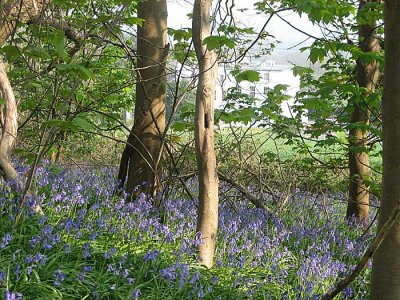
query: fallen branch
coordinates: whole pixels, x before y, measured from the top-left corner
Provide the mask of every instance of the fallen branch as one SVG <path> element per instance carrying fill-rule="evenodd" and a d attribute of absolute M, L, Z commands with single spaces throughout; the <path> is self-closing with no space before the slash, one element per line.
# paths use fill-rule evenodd
<path fill-rule="evenodd" d="M 239 191 L 244 196 L 253 204 L 258 208 L 259 208 L 272 215 L 276 217 L 276 214 L 261 201 L 258 197 L 254 195 L 247 189 L 239 183 L 235 182 L 234 180 L 229 178 L 225 175 L 222 173 L 218 171 L 218 175 L 219 179 L 228 183 Z"/>
<path fill-rule="evenodd" d="M 337 284 L 334 289 L 325 294 L 322 298 L 324 300 L 328 300 L 332 299 L 346 288 L 349 284 L 353 282 L 356 277 L 364 270 L 369 260 L 373 257 L 377 250 L 384 240 L 390 231 L 393 226 L 399 218 L 400 214 L 400 208 L 399 204 L 386 221 L 372 242 L 366 250 L 362 256 L 360 261 L 354 270 Z"/>

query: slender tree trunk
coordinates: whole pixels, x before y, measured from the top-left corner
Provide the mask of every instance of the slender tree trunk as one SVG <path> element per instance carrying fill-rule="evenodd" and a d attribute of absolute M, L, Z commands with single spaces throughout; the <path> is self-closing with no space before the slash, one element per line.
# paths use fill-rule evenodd
<path fill-rule="evenodd" d="M 212 0 L 195 0 L 194 6 L 192 27 L 193 31 L 193 41 L 199 65 L 199 76 L 196 94 L 195 127 L 195 143 L 197 162 L 199 177 L 199 204 L 198 211 L 197 230 L 201 235 L 203 243 L 199 245 L 199 253 L 202 264 L 209 268 L 212 266 L 218 225 L 218 178 L 216 166 L 216 157 L 214 147 L 214 110 L 215 84 L 217 68 L 217 61 L 216 54 L 212 51 L 208 51 L 203 43 L 204 39 L 210 35 L 210 20 Z"/>
<path fill-rule="evenodd" d="M 166 43 L 167 35 L 167 9 L 166 0 L 149 0 L 138 2 L 138 17 L 145 20 L 142 26 L 138 28 L 137 44 L 138 66 L 138 78 L 140 82 L 136 86 L 135 118 L 133 127 L 121 160 L 120 173 L 120 180 L 123 184 L 127 168 L 128 176 L 126 191 L 130 198 L 135 196 L 142 192 L 155 198 L 159 188 L 160 160 L 162 153 L 162 139 L 165 128 L 165 106 L 166 92 L 165 69 L 168 47 Z M 127 161 L 128 154 L 130 155 Z"/>
<path fill-rule="evenodd" d="M 384 35 L 385 39 L 385 55 L 384 78 L 383 105 L 383 133 L 384 137 L 383 146 L 383 192 L 379 217 L 378 230 L 380 230 L 400 201 L 400 91 L 400 0 L 386 0 L 384 14 L 385 31 Z M 400 299 L 400 222 L 397 220 L 381 245 L 377 250 L 373 260 L 371 300 L 389 300 Z"/>
<path fill-rule="evenodd" d="M 11 152 L 16 142 L 18 126 L 18 107 L 11 84 L 8 78 L 3 61 L 0 60 L 0 96 L 6 103 L 0 106 L 0 121 L 1 125 L 0 148 L 0 171 L 1 175 L 5 180 L 14 182 L 16 188 L 19 192 L 23 190 L 23 182 L 19 177 L 11 161 Z M 20 0 L 16 1 L 10 0 L 0 1 L 0 47 L 15 30 L 17 22 L 27 22 L 30 18 L 38 16 L 49 2 L 46 0 Z"/>
<path fill-rule="evenodd" d="M 124 187 L 128 171 L 130 156 L 131 158 L 133 148 L 131 146 L 134 140 L 132 132 L 131 132 L 128 138 L 127 143 L 124 148 L 121 158 L 119 167 L 118 178 L 118 194 L 122 192 Z"/>
<path fill-rule="evenodd" d="M 11 162 L 10 157 L 11 152 L 16 141 L 18 126 L 17 117 L 18 119 L 17 103 L 12 88 L 11 84 L 6 73 L 4 63 L 0 60 L 0 97 L 5 100 L 5 104 L 0 106 L 1 122 L 0 154 L 0 171 L 3 177 L 7 181 L 17 180 L 18 174 Z"/>
<path fill-rule="evenodd" d="M 368 132 L 366 128 L 369 124 L 370 112 L 370 108 L 368 107 L 367 98 L 369 94 L 374 92 L 379 76 L 379 67 L 376 61 L 365 63 L 360 58 L 357 62 L 357 80 L 359 87 L 364 89 L 361 92 L 361 98 L 358 102 L 353 104 L 354 107 L 351 119 L 351 123 L 354 127 L 351 128 L 349 134 L 349 198 L 346 215 L 349 219 L 355 217 L 357 222 L 365 226 L 369 225 L 369 190 L 365 180 L 369 180 L 371 173 L 369 155 L 366 150 L 368 139 Z M 380 52 L 379 40 L 376 36 L 375 21 L 368 24 L 359 24 L 359 31 L 360 49 L 364 52 Z M 361 0 L 358 10 L 362 10 L 365 5 L 372 0 Z"/>

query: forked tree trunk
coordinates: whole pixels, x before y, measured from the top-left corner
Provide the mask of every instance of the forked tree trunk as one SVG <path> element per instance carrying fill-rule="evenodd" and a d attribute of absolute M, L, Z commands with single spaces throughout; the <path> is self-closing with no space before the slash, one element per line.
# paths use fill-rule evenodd
<path fill-rule="evenodd" d="M 166 42 L 167 36 L 167 11 L 166 0 L 148 0 L 138 2 L 138 17 L 144 19 L 143 25 L 138 28 L 137 42 L 138 70 L 138 81 L 140 81 L 136 86 L 136 96 L 134 124 L 121 160 L 119 176 L 120 183 L 124 184 L 127 171 L 128 175 L 126 187 L 129 199 L 143 192 L 148 195 L 155 197 L 159 188 L 160 160 L 162 153 L 162 139 L 165 128 L 165 106 L 166 92 L 165 69 L 168 46 Z"/>
<path fill-rule="evenodd" d="M 12 181 L 17 179 L 18 174 L 11 162 L 10 155 L 16 141 L 18 126 L 17 117 L 18 119 L 17 103 L 9 80 L 5 68 L 4 64 L 0 59 L 0 96 L 3 100 L 3 103 L 0 107 L 1 136 L 0 139 L 0 170 L 1 174 L 6 181 Z"/>
<path fill-rule="evenodd" d="M 355 218 L 355 221 L 364 226 L 368 226 L 369 222 L 369 190 L 365 180 L 370 179 L 371 173 L 369 155 L 366 150 L 368 139 L 368 132 L 366 128 L 369 124 L 370 114 L 370 110 L 367 99 L 368 95 L 374 92 L 379 76 L 379 68 L 378 63 L 374 61 L 367 63 L 359 59 L 357 62 L 357 80 L 359 87 L 365 89 L 361 91 L 361 98 L 357 103 L 353 103 L 354 107 L 351 119 L 351 123 L 354 127 L 350 128 L 349 137 L 349 197 L 346 215 L 348 219 Z M 379 40 L 376 36 L 375 21 L 368 24 L 360 24 L 359 31 L 360 49 L 364 52 L 380 52 Z M 361 0 L 359 7 L 359 12 L 369 2 L 373 2 L 370 0 Z"/>
<path fill-rule="evenodd" d="M 203 43 L 205 38 L 210 35 L 210 20 L 212 0 L 195 0 L 194 6 L 192 27 L 193 35 L 193 41 L 199 66 L 199 75 L 196 95 L 195 122 L 195 143 L 197 163 L 199 178 L 199 204 L 198 211 L 197 230 L 201 235 L 203 243 L 198 246 L 201 263 L 210 268 L 213 264 L 213 258 L 215 250 L 215 245 L 218 226 L 218 178 L 216 166 L 216 157 L 214 147 L 214 111 L 215 83 L 217 68 L 217 58 L 214 51 L 208 51 Z"/>
<path fill-rule="evenodd" d="M 383 146 L 383 192 L 379 217 L 378 230 L 380 230 L 387 219 L 400 202 L 400 92 L 400 0 L 385 0 L 384 18 L 385 30 L 384 34 L 385 40 L 385 55 L 384 78 L 383 105 L 383 133 L 384 137 Z M 400 222 L 397 220 L 381 245 L 377 250 L 373 260 L 371 300 L 389 300 L 400 299 Z"/>

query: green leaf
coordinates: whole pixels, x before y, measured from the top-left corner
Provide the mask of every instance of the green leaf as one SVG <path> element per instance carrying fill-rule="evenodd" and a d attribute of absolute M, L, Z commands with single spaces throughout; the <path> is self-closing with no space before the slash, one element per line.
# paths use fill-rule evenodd
<path fill-rule="evenodd" d="M 313 64 L 317 62 L 317 61 L 322 62 L 325 58 L 327 53 L 325 49 L 321 48 L 311 48 L 310 53 L 310 57 L 309 55 L 310 60 Z"/>
<path fill-rule="evenodd" d="M 31 47 L 29 50 L 31 56 L 38 57 L 44 59 L 49 59 L 51 58 L 49 53 L 43 49 L 41 48 L 35 47 Z"/>
<path fill-rule="evenodd" d="M 177 132 L 181 132 L 187 130 L 189 126 L 188 127 L 188 123 L 184 122 L 180 122 L 178 121 L 173 123 L 171 126 L 172 129 Z"/>
<path fill-rule="evenodd" d="M 144 19 L 136 17 L 127 17 L 126 19 L 125 17 L 125 22 L 128 24 L 133 26 L 134 25 L 142 26 L 142 25 L 144 21 Z"/>
<path fill-rule="evenodd" d="M 172 36 L 173 36 L 174 40 L 179 41 L 183 40 L 185 41 L 189 41 L 192 36 L 191 29 L 192 28 L 186 28 L 176 29 L 168 28 L 168 34 Z"/>
<path fill-rule="evenodd" d="M 86 120 L 79 117 L 75 117 L 72 121 L 72 123 L 76 125 L 85 131 L 90 132 L 88 131 L 92 131 L 93 128 L 91 124 L 87 121 Z"/>
<path fill-rule="evenodd" d="M 231 49 L 235 47 L 235 43 L 233 40 L 223 36 L 210 36 L 206 38 L 205 38 L 203 42 L 204 45 L 206 45 L 208 50 L 211 50 L 223 47 L 224 46 L 226 46 Z"/>
<path fill-rule="evenodd" d="M 93 73 L 90 70 L 83 66 L 78 64 L 57 64 L 56 66 L 57 70 L 64 71 L 72 71 L 78 73 L 83 80 L 87 80 L 92 77 L 93 77 Z"/>
<path fill-rule="evenodd" d="M 79 131 L 79 127 L 75 124 L 70 121 L 67 121 L 59 119 L 51 119 L 44 122 L 43 123 L 44 126 L 57 127 L 59 127 L 65 130 L 68 130 L 73 132 L 77 132 Z"/>
<path fill-rule="evenodd" d="M 0 97 L 0 105 L 5 105 L 6 104 L 6 100 L 4 98 Z"/>
<path fill-rule="evenodd" d="M 53 40 L 54 45 L 57 52 L 60 57 L 63 56 L 64 56 L 65 48 L 65 35 L 63 31 L 59 30 L 57 30 Z"/>
<path fill-rule="evenodd" d="M 232 70 L 232 74 L 235 78 L 237 82 L 247 81 L 252 82 L 256 82 L 260 80 L 260 73 L 256 71 L 252 70 L 246 70 L 241 72 L 237 70 L 233 71 Z"/>
<path fill-rule="evenodd" d="M 14 61 L 20 57 L 21 55 L 21 54 L 17 46 L 12 45 L 8 45 L 1 48 L 1 52 L 3 52 L 8 60 L 10 61 Z"/>
<path fill-rule="evenodd" d="M 294 76 L 302 76 L 306 74 L 312 74 L 313 72 L 314 71 L 310 68 L 308 67 L 296 66 L 292 68 Z"/>
<path fill-rule="evenodd" d="M 337 131 L 336 134 L 338 141 L 343 144 L 347 144 L 348 142 L 346 133 L 342 131 Z"/>

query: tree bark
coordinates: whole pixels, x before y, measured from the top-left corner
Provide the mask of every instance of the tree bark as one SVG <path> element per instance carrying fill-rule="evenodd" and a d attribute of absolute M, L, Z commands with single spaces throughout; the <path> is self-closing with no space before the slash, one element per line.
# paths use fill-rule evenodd
<path fill-rule="evenodd" d="M 6 73 L 4 63 L 0 60 L 0 96 L 4 101 L 6 103 L 0 106 L 1 122 L 0 154 L 0 171 L 4 179 L 7 181 L 17 180 L 18 174 L 11 162 L 10 157 L 11 152 L 16 141 L 18 126 L 17 117 L 18 119 L 17 103 L 12 88 L 11 84 Z"/>
<path fill-rule="evenodd" d="M 348 219 L 355 218 L 355 221 L 364 226 L 368 226 L 369 222 L 369 190 L 365 181 L 371 177 L 369 154 L 366 150 L 368 139 L 368 132 L 366 128 L 369 124 L 370 114 L 370 110 L 367 100 L 368 95 L 374 92 L 379 76 L 379 67 L 377 61 L 366 63 L 359 59 L 357 61 L 357 82 L 361 89 L 361 98 L 355 103 L 353 103 L 354 107 L 351 119 L 351 123 L 354 127 L 350 128 L 349 137 L 349 197 L 346 215 Z M 379 40 L 376 36 L 375 21 L 368 24 L 359 24 L 359 31 L 360 49 L 364 52 L 380 52 Z M 363 9 L 365 5 L 372 0 L 361 0 L 359 6 L 359 11 Z"/>
<path fill-rule="evenodd" d="M 384 137 L 383 144 L 383 191 L 378 226 L 378 230 L 381 230 L 386 221 L 400 203 L 400 89 L 400 4 L 400 0 L 386 0 L 384 4 L 385 46 L 384 84 L 383 99 L 383 133 Z M 377 250 L 373 262 L 372 274 L 371 297 L 372 300 L 385 300 L 400 299 L 400 224 L 398 218 L 385 239 Z"/>
<path fill-rule="evenodd" d="M 16 142 L 18 126 L 18 107 L 11 84 L 8 78 L 3 61 L 0 60 L 0 97 L 4 99 L 4 104 L 0 106 L 0 120 L 1 126 L 0 149 L 0 172 L 3 178 L 7 181 L 13 181 L 17 186 L 18 191 L 23 190 L 23 182 L 18 178 L 18 174 L 13 165 L 10 158 L 11 152 Z M 0 3 L 0 47 L 15 30 L 17 22 L 27 22 L 30 18 L 38 16 L 47 4 L 47 0 L 23 0 L 15 1 L 7 0 Z"/>
<path fill-rule="evenodd" d="M 212 0 L 195 0 L 194 6 L 192 27 L 193 33 L 193 41 L 199 66 L 199 75 L 196 95 L 195 118 L 195 143 L 199 182 L 199 201 L 197 227 L 197 231 L 201 234 L 202 242 L 198 247 L 201 263 L 209 268 L 212 267 L 218 224 L 218 178 L 216 166 L 216 157 L 214 147 L 214 110 L 215 84 L 217 68 L 217 58 L 214 51 L 208 51 L 203 43 L 205 38 L 210 35 L 210 20 Z"/>
<path fill-rule="evenodd" d="M 160 186 L 160 161 L 162 153 L 162 140 L 165 128 L 165 108 L 166 90 L 165 69 L 168 50 L 167 39 L 167 9 L 166 0 L 148 0 L 138 3 L 138 17 L 145 20 L 142 26 L 138 28 L 137 44 L 138 66 L 138 81 L 141 81 L 136 86 L 135 118 L 133 127 L 121 160 L 120 171 L 120 180 L 123 184 L 127 168 L 128 176 L 126 190 L 129 200 L 142 192 L 155 198 Z"/>
<path fill-rule="evenodd" d="M 24 23 L 28 21 L 33 17 L 37 16 L 41 13 L 43 9 L 49 2 L 48 0 L 6 0 L 4 1 L 0 1 L 0 45 L 4 43 L 7 38 L 14 32 L 16 27 L 17 21 Z"/>

